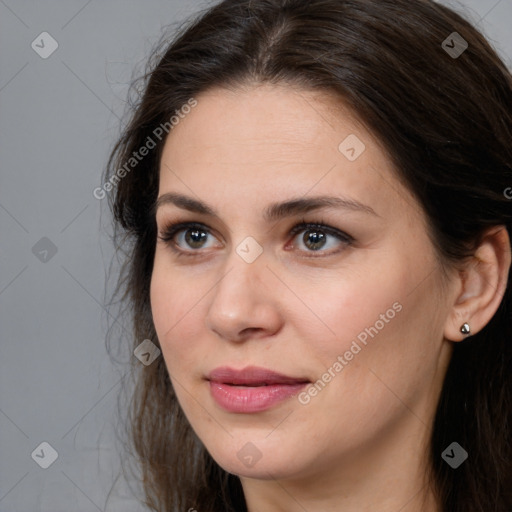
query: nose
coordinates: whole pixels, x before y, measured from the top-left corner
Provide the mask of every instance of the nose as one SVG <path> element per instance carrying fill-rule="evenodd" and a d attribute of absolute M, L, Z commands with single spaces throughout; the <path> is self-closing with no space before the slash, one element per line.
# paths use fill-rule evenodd
<path fill-rule="evenodd" d="M 206 327 L 225 340 L 233 342 L 240 342 L 250 338 L 266 337 L 275 334 L 281 328 L 283 321 L 278 302 L 279 292 L 275 289 L 279 282 L 267 266 L 266 259 L 263 254 L 250 264 L 245 261 L 234 250 L 225 267 L 226 271 L 214 287 L 210 296 L 210 302 L 206 318 Z"/>

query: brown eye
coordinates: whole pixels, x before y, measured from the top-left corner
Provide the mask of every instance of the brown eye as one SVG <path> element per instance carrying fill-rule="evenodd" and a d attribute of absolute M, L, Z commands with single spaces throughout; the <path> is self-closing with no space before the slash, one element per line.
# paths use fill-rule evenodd
<path fill-rule="evenodd" d="M 303 231 L 302 237 L 295 236 L 301 241 L 297 245 L 293 244 L 301 253 L 317 253 L 321 256 L 327 256 L 339 252 L 339 247 L 350 246 L 354 240 L 351 236 L 333 227 L 323 224 L 302 222 L 292 228 L 290 234 L 297 235 Z M 193 256 L 199 256 L 201 253 L 200 249 L 206 249 L 214 246 L 208 246 L 208 237 L 215 239 L 207 227 L 196 223 L 177 223 L 166 226 L 158 237 L 174 251 L 180 255 Z M 335 249 L 329 251 L 323 249 Z"/>
<path fill-rule="evenodd" d="M 320 249 L 325 245 L 327 238 L 325 234 L 320 231 L 313 230 L 309 231 L 306 231 L 302 238 L 303 242 L 305 246 L 312 250 L 316 250 Z"/>
<path fill-rule="evenodd" d="M 301 241 L 297 246 L 301 252 L 317 252 L 323 255 L 329 255 L 334 253 L 326 249 L 335 249 L 340 246 L 349 246 L 354 240 L 351 236 L 332 227 L 323 224 L 307 223 L 303 222 L 292 229 L 291 234 L 297 234 L 304 233 L 301 238 L 295 237 Z M 335 250 L 333 252 L 339 252 Z"/>
<path fill-rule="evenodd" d="M 203 231 L 195 228 L 193 229 L 189 229 L 185 231 L 185 235 L 184 240 L 190 247 L 195 248 L 201 248 L 206 239 L 208 235 Z"/>
<path fill-rule="evenodd" d="M 185 223 L 178 223 L 166 227 L 162 230 L 162 234 L 158 237 L 159 239 L 175 248 L 179 251 L 185 252 L 188 250 L 195 250 L 204 248 L 209 236 L 212 236 L 207 228 L 197 224 Z"/>

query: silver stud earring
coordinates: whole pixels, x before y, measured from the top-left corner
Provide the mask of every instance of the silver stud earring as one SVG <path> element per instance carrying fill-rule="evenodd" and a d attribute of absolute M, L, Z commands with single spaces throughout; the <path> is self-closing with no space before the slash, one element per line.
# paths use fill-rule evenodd
<path fill-rule="evenodd" d="M 470 327 L 468 323 L 465 323 L 461 326 L 460 331 L 461 333 L 465 335 L 470 335 L 471 333 Z"/>

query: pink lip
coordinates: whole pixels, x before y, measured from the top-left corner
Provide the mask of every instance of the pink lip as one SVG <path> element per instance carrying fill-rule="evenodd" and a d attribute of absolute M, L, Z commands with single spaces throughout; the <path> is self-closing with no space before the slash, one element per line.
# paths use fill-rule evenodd
<path fill-rule="evenodd" d="M 277 403 L 296 394 L 310 381 L 304 378 L 294 378 L 283 375 L 264 368 L 250 366 L 238 371 L 228 367 L 220 367 L 212 371 L 208 376 L 211 394 L 215 401 L 223 408 L 230 412 L 241 413 L 251 413 L 263 411 Z"/>

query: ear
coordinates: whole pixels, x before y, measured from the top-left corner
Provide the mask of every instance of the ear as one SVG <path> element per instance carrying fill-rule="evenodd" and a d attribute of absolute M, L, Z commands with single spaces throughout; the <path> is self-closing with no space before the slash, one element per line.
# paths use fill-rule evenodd
<path fill-rule="evenodd" d="M 466 321 L 469 325 L 472 335 L 483 329 L 492 318 L 499 307 L 506 289 L 511 262 L 511 251 L 509 233 L 504 225 L 493 227 L 486 231 L 478 248 L 465 268 L 459 271 L 456 296 L 449 316 L 446 323 L 444 333 L 445 338 L 454 341 L 461 341 L 468 336 L 461 333 L 460 328 Z"/>

